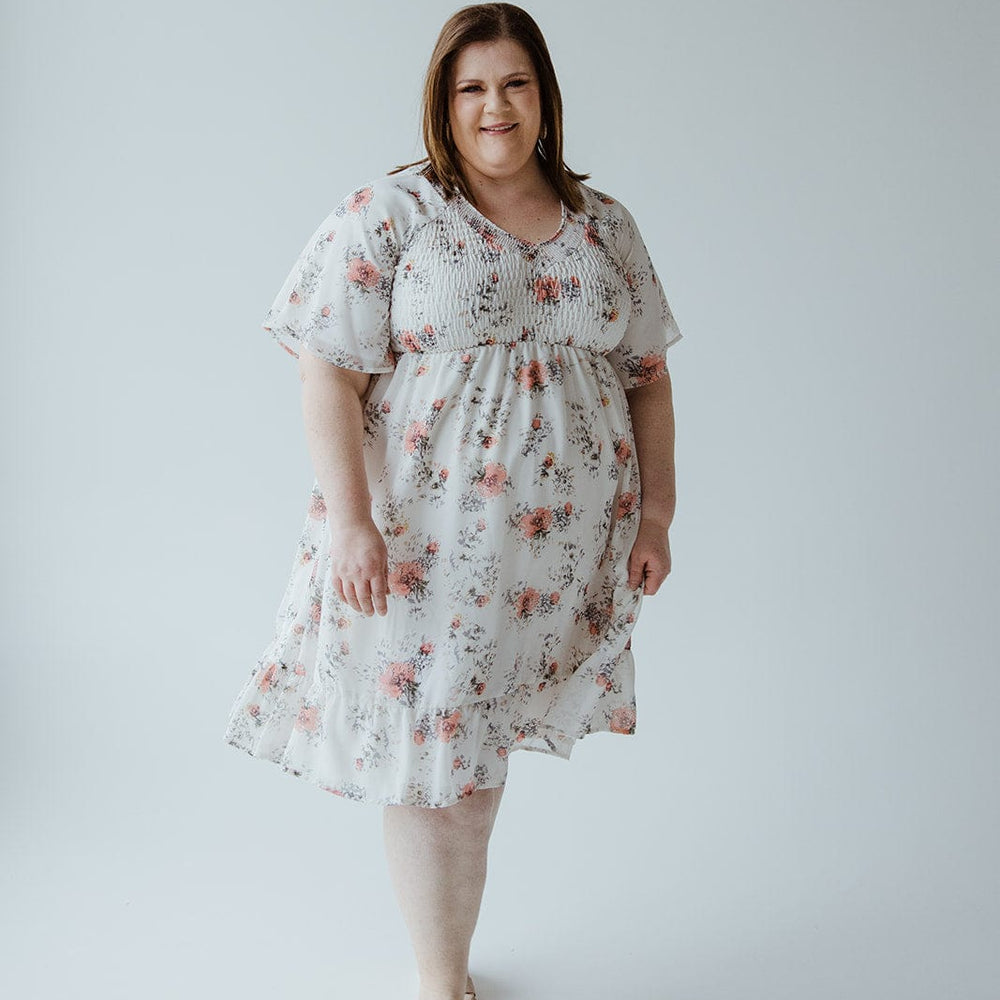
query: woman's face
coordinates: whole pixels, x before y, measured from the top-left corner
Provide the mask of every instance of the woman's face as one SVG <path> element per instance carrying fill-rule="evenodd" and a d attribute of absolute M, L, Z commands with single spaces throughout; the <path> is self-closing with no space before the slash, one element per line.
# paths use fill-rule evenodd
<path fill-rule="evenodd" d="M 453 65 L 450 99 L 450 126 L 453 139 L 465 171 L 475 171 L 494 179 L 510 178 L 526 167 L 534 157 L 541 126 L 541 105 L 539 84 L 529 53 L 517 42 L 509 38 L 497 41 L 469 43 L 460 50 Z M 499 131 L 491 127 L 504 125 L 514 127 Z"/>

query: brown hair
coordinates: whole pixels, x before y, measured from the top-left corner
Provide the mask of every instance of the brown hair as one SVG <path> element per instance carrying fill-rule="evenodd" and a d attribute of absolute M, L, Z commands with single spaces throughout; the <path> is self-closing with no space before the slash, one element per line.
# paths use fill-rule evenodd
<path fill-rule="evenodd" d="M 451 74 L 458 51 L 469 43 L 510 39 L 520 43 L 529 54 L 539 81 L 542 124 L 538 148 L 540 166 L 562 201 L 573 211 L 582 211 L 585 203 L 576 182 L 588 179 L 591 175 L 575 173 L 562 160 L 563 142 L 562 99 L 551 58 L 539 27 L 526 11 L 510 3 L 486 3 L 463 7 L 450 17 L 441 29 L 425 78 L 422 103 L 422 122 L 423 140 L 428 156 L 388 172 L 394 174 L 420 163 L 427 163 L 423 173 L 442 187 L 447 199 L 460 191 L 470 202 L 474 200 L 459 165 L 457 152 L 448 127 Z"/>

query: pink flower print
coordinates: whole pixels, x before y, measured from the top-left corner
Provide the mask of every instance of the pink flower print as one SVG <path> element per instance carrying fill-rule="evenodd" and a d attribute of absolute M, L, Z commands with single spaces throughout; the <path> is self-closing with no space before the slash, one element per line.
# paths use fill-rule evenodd
<path fill-rule="evenodd" d="M 436 398 L 432 403 L 432 408 L 435 410 L 440 411 L 444 406 L 447 401 L 443 398 Z"/>
<path fill-rule="evenodd" d="M 482 443 L 484 448 L 490 448 L 494 446 L 497 442 L 497 438 L 491 435 L 486 435 L 483 439 Z"/>
<path fill-rule="evenodd" d="M 419 648 L 420 653 L 424 655 L 428 655 L 433 651 L 435 647 L 433 641 L 424 641 Z"/>
<path fill-rule="evenodd" d="M 347 274 L 348 280 L 365 288 L 370 288 L 376 285 L 381 275 L 379 269 L 372 263 L 360 257 L 350 259 Z"/>
<path fill-rule="evenodd" d="M 508 754 L 508 747 L 499 747 L 496 752 L 498 756 L 502 758 L 506 758 Z"/>
<path fill-rule="evenodd" d="M 294 673 L 298 676 L 304 676 L 306 671 L 305 670 L 305 666 L 301 663 L 296 663 L 294 667 Z"/>
<path fill-rule="evenodd" d="M 327 516 L 327 508 L 325 503 L 325 499 L 321 493 L 313 493 L 311 499 L 308 512 L 309 517 L 316 520 L 321 520 Z"/>
<path fill-rule="evenodd" d="M 466 352 L 461 355 L 461 362 L 465 363 L 469 362 L 471 358 L 471 354 Z"/>
<path fill-rule="evenodd" d="M 507 478 L 507 472 L 502 464 L 490 462 L 485 465 L 483 476 L 476 484 L 479 494 L 485 498 L 495 497 L 501 493 Z"/>
<path fill-rule="evenodd" d="M 413 735 L 413 740 L 416 745 L 423 745 L 425 738 L 424 734 L 422 730 L 416 729 Z"/>
<path fill-rule="evenodd" d="M 257 704 L 250 704 L 247 709 L 249 715 L 254 718 L 258 717 L 260 712 L 260 706 Z"/>
<path fill-rule="evenodd" d="M 540 595 L 539 591 L 532 587 L 528 587 L 518 596 L 515 602 L 515 614 L 519 618 L 531 613 L 534 609 L 539 601 Z"/>
<path fill-rule="evenodd" d="M 479 518 L 477 521 L 477 531 L 481 531 L 486 530 L 487 524 L 484 518 Z"/>
<path fill-rule="evenodd" d="M 311 605 L 310 614 L 311 620 L 315 623 L 319 623 L 321 619 L 322 603 L 318 600 L 314 600 Z"/>
<path fill-rule="evenodd" d="M 471 796 L 474 792 L 476 790 L 477 786 L 474 781 L 469 781 L 461 790 L 463 798 Z"/>
<path fill-rule="evenodd" d="M 359 757 L 355 759 L 354 764 L 356 770 L 361 771 L 363 768 L 363 759 Z"/>
<path fill-rule="evenodd" d="M 325 305 L 321 308 L 320 312 L 323 317 L 327 318 L 331 315 L 332 311 L 331 307 L 329 305 Z"/>
<path fill-rule="evenodd" d="M 552 276 L 541 276 L 535 280 L 534 287 L 537 303 L 541 303 L 547 300 L 554 300 L 559 298 L 561 289 L 558 279 Z"/>
<path fill-rule="evenodd" d="M 388 575 L 388 585 L 390 593 L 405 597 L 409 595 L 417 584 L 423 581 L 425 577 L 424 567 L 418 562 L 414 561 L 408 561 L 398 564 Z"/>
<path fill-rule="evenodd" d="M 442 481 L 447 480 L 449 474 L 449 470 L 444 466 L 439 472 L 439 476 Z"/>
<path fill-rule="evenodd" d="M 544 363 L 537 359 L 533 359 L 527 365 L 521 366 L 518 370 L 517 378 L 519 383 L 525 390 L 530 391 L 536 386 L 542 386 L 546 384 L 548 380 L 548 372 Z"/>
<path fill-rule="evenodd" d="M 391 229 L 391 220 L 387 218 L 383 219 L 381 225 L 383 230 L 387 232 Z"/>
<path fill-rule="evenodd" d="M 637 497 L 636 493 L 630 491 L 620 495 L 617 511 L 617 519 L 630 514 L 635 510 Z"/>
<path fill-rule="evenodd" d="M 612 308 L 612 309 L 609 315 L 609 320 L 612 324 L 617 320 L 619 316 L 619 312 L 617 308 Z"/>
<path fill-rule="evenodd" d="M 297 290 L 293 290 L 289 297 L 289 302 L 294 305 L 298 305 L 302 301 L 300 296 Z"/>
<path fill-rule="evenodd" d="M 427 553 L 436 553 L 439 549 L 439 542 L 436 540 L 432 540 L 427 543 L 426 548 Z"/>
<path fill-rule="evenodd" d="M 572 510 L 572 503 L 568 501 L 564 504 L 564 511 L 567 515 L 571 514 Z"/>
<path fill-rule="evenodd" d="M 261 692 L 267 692 L 273 687 L 277 671 L 277 667 L 275 663 L 270 663 L 262 674 L 258 683 L 258 687 Z"/>
<path fill-rule="evenodd" d="M 458 629 L 461 624 L 461 618 L 458 616 L 454 616 L 451 621 L 451 629 Z"/>
<path fill-rule="evenodd" d="M 420 376 L 425 374 L 429 371 L 429 367 L 425 364 L 421 364 L 415 371 L 415 375 Z"/>
<path fill-rule="evenodd" d="M 558 604 L 560 597 L 560 592 L 551 592 L 549 597 L 551 604 Z"/>
<path fill-rule="evenodd" d="M 598 235 L 596 227 L 591 223 L 587 222 L 584 227 L 584 234 L 587 242 L 593 245 L 597 245 L 598 241 Z"/>
<path fill-rule="evenodd" d="M 316 730 L 318 726 L 319 719 L 317 706 L 303 706 L 299 711 L 294 724 L 295 728 L 307 732 L 312 732 Z"/>
<path fill-rule="evenodd" d="M 486 686 L 485 682 L 480 682 L 476 684 L 475 689 L 476 694 L 481 694 L 486 690 Z"/>
<path fill-rule="evenodd" d="M 549 670 L 550 674 L 555 674 L 558 669 L 558 661 L 552 661 L 549 666 Z"/>
<path fill-rule="evenodd" d="M 624 465 L 631 455 L 632 451 L 630 446 L 626 439 L 622 438 L 619 442 L 615 452 L 616 457 L 619 463 Z"/>
<path fill-rule="evenodd" d="M 390 413 L 392 408 L 391 403 L 387 400 L 383 400 L 380 407 L 380 412 L 386 414 Z"/>
<path fill-rule="evenodd" d="M 499 277 L 498 273 L 494 271 L 494 272 L 491 273 L 491 279 L 493 283 L 497 283 L 499 281 Z"/>
<path fill-rule="evenodd" d="M 415 677 L 413 664 L 408 662 L 391 662 L 379 676 L 378 681 L 380 690 L 387 696 L 398 699 L 408 684 L 412 683 Z"/>
<path fill-rule="evenodd" d="M 481 594 L 476 597 L 475 603 L 477 607 L 483 607 L 490 602 L 490 598 L 488 594 Z"/>
<path fill-rule="evenodd" d="M 428 429 L 425 423 L 421 421 L 413 421 L 406 430 L 404 437 L 404 450 L 408 453 L 414 452 L 424 440 L 428 439 Z"/>
<path fill-rule="evenodd" d="M 552 523 L 552 511 L 545 507 L 538 507 L 533 511 L 523 516 L 520 521 L 520 528 L 526 539 L 534 539 L 538 533 L 548 531 Z"/>
<path fill-rule="evenodd" d="M 538 417 L 534 417 L 531 423 L 532 428 L 536 430 L 541 427 L 541 419 Z"/>
<path fill-rule="evenodd" d="M 634 734 L 636 717 L 634 709 L 629 706 L 624 706 L 613 710 L 611 714 L 611 732 Z"/>
<path fill-rule="evenodd" d="M 436 734 L 439 740 L 443 742 L 450 742 L 450 740 L 457 730 L 461 716 L 461 712 L 457 709 L 449 716 L 436 719 Z"/>
<path fill-rule="evenodd" d="M 327 233 L 325 240 L 327 242 L 331 242 L 335 239 L 336 235 L 336 230 L 332 230 Z"/>
<path fill-rule="evenodd" d="M 640 371 L 637 377 L 638 384 L 643 385 L 656 380 L 664 373 L 665 367 L 665 360 L 662 355 L 655 353 L 651 353 L 642 357 L 640 361 Z"/>
<path fill-rule="evenodd" d="M 434 330 L 432 324 L 425 324 L 423 331 L 427 336 L 434 337 Z"/>
<path fill-rule="evenodd" d="M 610 691 L 613 686 L 611 680 L 603 673 L 601 673 L 596 676 L 595 681 L 598 686 L 604 687 L 606 691 Z"/>
<path fill-rule="evenodd" d="M 479 232 L 491 251 L 496 252 L 501 251 L 502 247 L 493 234 L 485 228 L 479 228 Z"/>
<path fill-rule="evenodd" d="M 366 187 L 354 193 L 350 198 L 347 204 L 348 211 L 358 212 L 371 201 L 373 192 L 371 187 Z"/>
<path fill-rule="evenodd" d="M 407 351 L 413 353 L 423 350 L 423 345 L 413 331 L 406 330 L 401 332 L 399 339 Z"/>

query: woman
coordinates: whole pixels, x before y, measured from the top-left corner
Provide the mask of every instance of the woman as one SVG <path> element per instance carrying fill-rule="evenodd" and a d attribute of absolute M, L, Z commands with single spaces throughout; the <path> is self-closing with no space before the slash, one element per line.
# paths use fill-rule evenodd
<path fill-rule="evenodd" d="M 668 531 L 674 511 L 672 402 L 665 349 L 681 337 L 631 214 L 562 163 L 562 101 L 546 45 L 535 22 L 516 5 L 486 4 L 461 9 L 443 27 L 426 77 L 423 127 L 428 156 L 370 182 L 348 195 L 312 234 L 263 324 L 299 362 L 309 448 L 316 475 L 305 526 L 272 640 L 233 707 L 226 741 L 347 799 L 383 804 L 387 859 L 418 961 L 421 1000 L 475 997 L 467 959 L 485 882 L 488 845 L 513 750 L 527 749 L 569 758 L 574 741 L 591 732 L 633 733 L 635 720 L 631 634 L 643 594 L 654 594 L 670 570 Z"/>

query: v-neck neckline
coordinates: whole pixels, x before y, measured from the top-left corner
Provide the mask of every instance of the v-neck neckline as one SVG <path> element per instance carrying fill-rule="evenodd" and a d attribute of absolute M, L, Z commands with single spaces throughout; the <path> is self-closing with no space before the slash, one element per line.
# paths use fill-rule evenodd
<path fill-rule="evenodd" d="M 459 191 L 456 195 L 459 205 L 467 219 L 477 228 L 485 227 L 501 237 L 517 245 L 530 251 L 534 251 L 553 243 L 561 237 L 566 229 L 569 221 L 569 215 L 566 203 L 560 200 L 561 210 L 561 216 L 557 229 L 549 238 L 536 242 L 530 242 L 504 229 L 483 214 Z"/>

